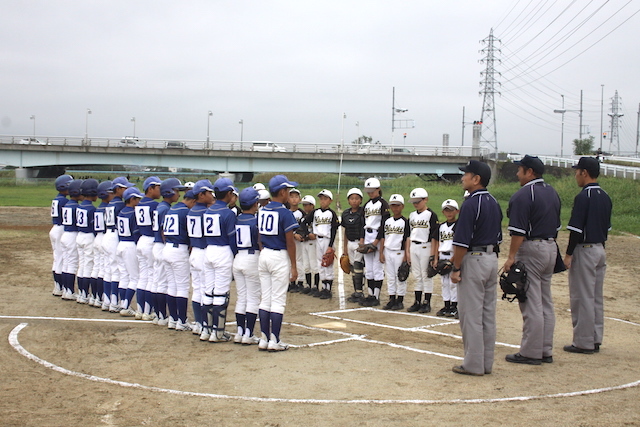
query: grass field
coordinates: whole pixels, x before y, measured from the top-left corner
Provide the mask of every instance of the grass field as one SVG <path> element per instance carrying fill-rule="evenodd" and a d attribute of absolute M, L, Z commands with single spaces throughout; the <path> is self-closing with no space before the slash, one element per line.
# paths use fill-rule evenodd
<path fill-rule="evenodd" d="M 612 232 L 640 235 L 640 214 L 638 210 L 640 195 L 640 182 L 628 179 L 601 177 L 599 182 L 612 198 L 613 202 Z M 391 194 L 398 193 L 403 195 L 407 201 L 404 212 L 407 217 L 413 208 L 408 202 L 408 195 L 413 188 L 424 187 L 429 193 L 429 207 L 439 214 L 441 202 L 451 197 L 461 203 L 463 199 L 463 191 L 459 182 L 447 183 L 436 181 L 427 181 L 415 175 L 407 175 L 395 178 L 382 180 L 383 196 L 388 199 Z M 51 200 L 56 194 L 52 183 L 32 185 L 14 185 L 7 179 L 4 183 L 0 182 L 0 206 L 25 206 L 42 207 L 49 206 Z M 290 179 L 300 183 L 299 187 L 303 195 L 310 194 L 314 196 L 324 188 L 331 190 L 343 209 L 347 208 L 346 193 L 350 187 L 363 187 L 363 180 L 356 177 L 346 176 L 341 177 L 340 195 L 337 194 L 337 174 L 292 173 L 287 175 Z M 564 226 L 568 223 L 574 198 L 579 191 L 573 176 L 555 177 L 550 175 L 544 177 L 558 192 L 562 201 L 561 219 Z M 506 210 L 510 196 L 519 189 L 519 184 L 515 182 L 498 181 L 489 186 L 489 190 L 499 202 L 505 214 L 503 225 L 507 223 Z M 256 181 L 267 182 L 271 175 L 263 174 L 256 176 Z M 239 185 L 240 190 L 251 183 L 243 183 Z"/>

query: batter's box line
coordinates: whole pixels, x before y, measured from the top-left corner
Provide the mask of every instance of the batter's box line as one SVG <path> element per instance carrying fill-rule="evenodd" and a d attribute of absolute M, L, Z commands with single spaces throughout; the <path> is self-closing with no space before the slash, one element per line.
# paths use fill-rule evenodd
<path fill-rule="evenodd" d="M 420 332 L 462 340 L 462 336 L 454 334 L 433 330 L 434 327 L 443 326 L 459 323 L 457 320 L 450 320 L 436 324 L 407 328 L 390 325 L 382 323 L 364 321 L 337 316 L 329 315 L 333 313 L 343 313 L 359 311 L 375 311 L 388 314 L 415 316 L 423 318 L 439 319 L 438 317 L 409 313 L 389 311 L 385 311 L 371 308 L 357 308 L 353 309 L 339 310 L 321 312 L 309 313 L 312 315 L 333 320 L 337 320 L 370 326 L 384 328 L 406 332 Z M 496 341 L 496 345 L 499 345 L 512 348 L 520 348 L 517 345 Z"/>

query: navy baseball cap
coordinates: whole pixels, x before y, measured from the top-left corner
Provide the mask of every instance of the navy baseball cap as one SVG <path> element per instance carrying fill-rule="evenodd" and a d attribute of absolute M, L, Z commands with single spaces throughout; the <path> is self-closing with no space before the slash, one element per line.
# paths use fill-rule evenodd
<path fill-rule="evenodd" d="M 600 170 L 600 165 L 599 161 L 595 158 L 591 157 L 581 157 L 576 165 L 573 165 L 572 168 L 577 169 L 582 169 L 591 172 L 599 174 Z"/>
<path fill-rule="evenodd" d="M 213 185 L 208 179 L 203 179 L 205 180 L 200 180 L 196 182 L 192 190 L 195 195 L 199 194 L 206 191 L 214 192 Z"/>
<path fill-rule="evenodd" d="M 247 187 L 240 192 L 239 197 L 240 205 L 243 207 L 250 207 L 254 205 L 259 199 L 259 192 L 252 187 Z"/>
<path fill-rule="evenodd" d="M 214 183 L 213 187 L 215 191 L 223 192 L 228 191 L 232 191 L 236 189 L 233 185 L 233 181 L 232 181 L 228 178 L 220 178 Z"/>
<path fill-rule="evenodd" d="M 126 177 L 121 176 L 116 178 L 112 181 L 112 188 L 114 189 L 117 187 L 129 188 L 134 186 L 135 184 L 129 182 Z"/>
<path fill-rule="evenodd" d="M 283 188 L 293 188 L 298 186 L 298 182 L 289 181 L 285 175 L 275 175 L 269 182 L 269 189 L 272 194 L 277 192 Z"/>
<path fill-rule="evenodd" d="M 489 183 L 492 174 L 491 169 L 488 164 L 481 162 L 477 160 L 470 160 L 465 166 L 459 167 L 459 170 L 468 173 L 472 173 L 481 177 L 481 184 L 485 186 Z"/>
<path fill-rule="evenodd" d="M 144 196 L 140 191 L 140 190 L 135 187 L 131 187 L 124 191 L 123 200 L 126 201 L 132 198 L 132 197 L 143 198 Z"/>
<path fill-rule="evenodd" d="M 187 199 L 196 199 L 196 196 L 193 190 L 187 190 L 184 195 L 184 198 Z"/>
<path fill-rule="evenodd" d="M 153 186 L 157 186 L 161 185 L 162 181 L 161 179 L 155 176 L 151 176 L 153 177 L 148 177 L 144 182 L 143 186 L 143 190 L 146 192 L 149 187 L 153 185 Z"/>
<path fill-rule="evenodd" d="M 68 189 L 69 195 L 72 196 L 78 196 L 82 195 L 81 188 L 81 186 L 83 182 L 83 180 L 72 180 L 69 184 Z"/>
<path fill-rule="evenodd" d="M 69 185 L 73 179 L 74 178 L 70 175 L 65 174 L 60 176 L 56 179 L 55 184 L 56 190 L 60 191 L 64 191 L 67 190 Z"/>
<path fill-rule="evenodd" d="M 106 199 L 112 191 L 111 189 L 112 187 L 112 181 L 107 180 L 99 184 L 97 188 L 97 194 L 100 199 Z"/>
<path fill-rule="evenodd" d="M 90 197 L 97 196 L 98 194 L 98 187 L 99 183 L 97 180 L 93 179 L 87 179 L 82 182 L 81 187 L 81 193 L 83 196 Z"/>
<path fill-rule="evenodd" d="M 513 163 L 519 166 L 522 166 L 526 168 L 531 169 L 537 174 L 541 175 L 544 173 L 545 167 L 544 163 L 536 156 L 525 155 L 522 159 L 518 161 L 514 161 Z"/>
<path fill-rule="evenodd" d="M 180 180 L 176 178 L 167 178 L 166 180 L 162 181 L 161 186 L 161 193 L 162 197 L 170 197 L 175 195 L 174 189 L 181 191 L 186 189 L 182 184 Z"/>

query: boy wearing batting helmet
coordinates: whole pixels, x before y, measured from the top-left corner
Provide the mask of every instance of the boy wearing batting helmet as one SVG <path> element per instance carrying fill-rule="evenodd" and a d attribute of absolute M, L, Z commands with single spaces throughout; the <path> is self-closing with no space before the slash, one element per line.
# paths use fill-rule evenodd
<path fill-rule="evenodd" d="M 317 239 L 316 246 L 316 259 L 322 284 L 322 290 L 316 296 L 322 299 L 332 299 L 333 269 L 334 245 L 338 224 L 337 214 L 330 207 L 333 200 L 333 195 L 330 190 L 324 189 L 317 194 L 321 206 L 312 212 L 312 229 Z"/>
<path fill-rule="evenodd" d="M 135 187 L 131 187 L 126 190 L 123 195 L 124 207 L 117 216 L 116 224 L 119 241 L 116 252 L 120 273 L 119 292 L 121 304 L 120 316 L 129 317 L 136 316 L 136 311 L 130 307 L 138 286 L 139 274 L 139 267 L 136 252 L 136 245 L 140 236 L 140 232 L 135 217 L 135 208 L 144 195 Z"/>
<path fill-rule="evenodd" d="M 76 210 L 83 198 L 81 191 L 82 180 L 72 180 L 68 188 L 70 199 L 62 209 L 62 223 L 64 227 L 64 232 L 61 238 L 61 243 L 63 255 L 62 272 L 63 285 L 65 289 L 61 298 L 65 300 L 75 300 L 76 298 L 74 294 L 76 274 L 78 270 L 78 265 L 79 259 L 76 240 L 78 232 L 76 221 Z"/>
<path fill-rule="evenodd" d="M 97 291 L 97 278 L 92 276 L 94 264 L 94 242 L 95 238 L 94 223 L 94 213 L 96 209 L 93 204 L 97 199 L 98 188 L 99 182 L 94 179 L 86 179 L 81 185 L 81 192 L 84 199 L 79 205 L 76 211 L 76 224 L 78 228 L 78 234 L 76 240 L 79 258 L 79 266 L 77 279 L 79 292 L 77 298 L 77 303 L 93 305 Z"/>
<path fill-rule="evenodd" d="M 96 234 L 94 242 L 94 273 L 91 275 L 97 277 L 97 282 L 98 294 L 94 305 L 105 311 L 109 311 L 109 301 L 111 292 L 110 283 L 105 280 L 108 266 L 103 246 L 103 241 L 106 231 L 104 212 L 110 201 L 113 196 L 112 190 L 112 181 L 103 181 L 98 186 L 98 197 L 101 201 L 94 213 L 94 230 Z"/>
<path fill-rule="evenodd" d="M 364 223 L 364 245 L 359 249 L 364 255 L 364 261 L 366 266 L 365 273 L 369 295 L 360 302 L 360 305 L 369 307 L 381 305 L 379 301 L 382 284 L 384 277 L 384 268 L 380 260 L 380 254 L 375 252 L 380 251 L 380 241 L 383 235 L 384 228 L 383 224 L 389 218 L 388 203 L 382 197 L 382 192 L 380 182 L 377 178 L 373 178 L 366 179 L 364 187 L 370 198 L 364 206 L 365 225 Z"/>
<path fill-rule="evenodd" d="M 53 296 L 62 296 L 63 293 L 61 285 L 62 281 L 62 248 L 60 242 L 64 229 L 62 222 L 62 209 L 68 201 L 68 187 L 73 178 L 69 175 L 61 175 L 55 180 L 55 185 L 58 195 L 52 200 L 51 207 L 52 228 L 49 233 L 53 256 L 52 270 L 54 282 L 54 288 L 52 292 Z"/>
<path fill-rule="evenodd" d="M 410 258 L 410 252 L 406 251 L 410 231 L 410 227 L 407 219 L 401 214 L 404 207 L 404 199 L 402 195 L 398 194 L 392 194 L 389 200 L 389 204 L 392 215 L 383 224 L 383 234 L 380 245 L 380 261 L 384 264 L 387 281 L 388 293 L 390 298 L 387 304 L 382 308 L 385 310 L 400 310 L 404 308 L 403 300 L 406 293 L 406 280 L 402 281 L 398 280 L 398 270 L 401 264 Z"/>

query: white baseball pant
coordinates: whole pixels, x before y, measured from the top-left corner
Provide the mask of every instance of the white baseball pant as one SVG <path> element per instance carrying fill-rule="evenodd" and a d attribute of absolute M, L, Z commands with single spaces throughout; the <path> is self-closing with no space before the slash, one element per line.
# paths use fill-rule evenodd
<path fill-rule="evenodd" d="M 166 268 L 166 274 L 168 287 L 166 292 L 170 296 L 184 298 L 189 298 L 190 269 L 189 264 L 189 249 L 187 244 L 178 244 L 166 243 L 163 250 L 162 254 Z"/>
<path fill-rule="evenodd" d="M 60 241 L 62 249 L 62 272 L 70 274 L 76 275 L 78 271 L 79 256 L 78 253 L 76 240 L 78 232 L 64 232 Z"/>
<path fill-rule="evenodd" d="M 139 239 L 136 245 L 136 254 L 139 267 L 139 278 L 137 287 L 139 289 L 147 291 L 151 289 L 154 276 L 154 258 L 153 254 L 154 236 L 148 236 L 142 235 Z"/>
<path fill-rule="evenodd" d="M 108 229 L 102 241 L 103 252 L 105 257 L 105 275 L 104 280 L 110 282 L 120 282 L 120 271 L 118 265 L 117 256 L 118 236 L 114 229 Z"/>
<path fill-rule="evenodd" d="M 359 248 L 359 241 L 348 241 L 347 244 L 347 254 L 349 257 L 349 261 L 352 266 L 355 262 L 361 262 L 362 264 L 364 255 L 356 250 Z"/>
<path fill-rule="evenodd" d="M 324 254 L 328 248 L 330 239 L 327 237 L 318 237 L 316 245 L 316 259 L 318 271 L 320 275 L 320 280 L 334 280 L 333 269 L 333 264 L 327 267 L 323 267 L 321 264 L 322 262 L 322 258 Z"/>
<path fill-rule="evenodd" d="M 300 242 L 296 240 L 295 242 L 296 248 L 296 262 L 298 274 L 297 281 L 300 282 L 304 282 L 305 278 L 305 270 L 303 256 L 303 248 L 304 242 Z"/>
<path fill-rule="evenodd" d="M 405 254 L 405 250 L 396 251 L 384 248 L 385 264 L 385 270 L 389 295 L 404 296 L 406 293 L 407 285 L 406 281 L 398 281 L 398 269 L 402 263 Z"/>
<path fill-rule="evenodd" d="M 421 291 L 427 293 L 433 293 L 433 278 L 427 277 L 427 269 L 431 252 L 431 243 L 416 243 L 412 242 L 410 251 L 411 259 L 411 272 L 413 273 L 415 281 L 415 291 Z"/>
<path fill-rule="evenodd" d="M 53 225 L 49 233 L 52 249 L 53 258 L 52 269 L 56 274 L 62 274 L 63 250 L 61 244 L 61 238 L 64 232 L 64 225 Z"/>
<path fill-rule="evenodd" d="M 450 278 L 450 274 L 445 275 L 441 276 L 442 290 L 442 297 L 443 301 L 457 302 L 457 283 L 452 282 Z M 441 252 L 439 255 L 439 259 L 451 259 L 453 254 L 447 255 L 443 255 Z"/>
<path fill-rule="evenodd" d="M 88 278 L 92 277 L 92 273 L 94 266 L 94 243 L 95 237 L 93 233 L 78 232 L 76 242 L 79 257 L 78 262 L 78 277 L 83 278 Z"/>
<path fill-rule="evenodd" d="M 259 273 L 259 258 L 260 252 L 256 251 L 252 254 L 247 250 L 240 250 L 236 256 L 233 263 L 233 274 L 236 285 L 237 297 L 235 309 L 235 313 L 244 314 L 248 312 L 257 314 L 259 308 L 261 293 L 261 287 Z"/>
<path fill-rule="evenodd" d="M 139 268 L 136 253 L 136 243 L 132 241 L 120 241 L 117 247 L 116 254 L 120 275 L 119 289 L 129 289 L 136 290 L 137 288 L 139 277 Z"/>
<path fill-rule="evenodd" d="M 91 275 L 92 278 L 104 278 L 104 257 L 102 245 L 102 241 L 105 233 L 98 232 L 95 237 L 93 243 L 94 253 L 93 251 L 94 258 L 94 262 L 93 269 Z"/>
<path fill-rule="evenodd" d="M 316 251 L 316 240 L 308 240 L 310 241 L 301 242 L 302 248 L 302 253 L 303 265 L 304 273 L 309 273 L 314 274 L 318 273 L 318 267 Z"/>
<path fill-rule="evenodd" d="M 163 252 L 165 244 L 161 242 L 154 242 L 153 248 L 154 262 L 154 280 L 152 281 L 151 292 L 154 293 L 167 293 L 168 285 L 166 273 L 166 265 L 163 258 Z"/>
<path fill-rule="evenodd" d="M 378 250 L 374 252 L 366 254 L 363 257 L 365 265 L 365 279 L 370 280 L 382 281 L 384 278 L 384 267 L 380 260 L 380 244 L 378 244 Z M 371 229 L 371 233 L 365 230 L 364 244 L 374 243 L 379 231 Z"/>
<path fill-rule="evenodd" d="M 192 293 L 192 302 L 201 303 L 204 293 L 204 271 L 205 253 L 205 249 L 196 247 L 192 247 L 190 257 L 189 257 L 191 277 Z"/>
<path fill-rule="evenodd" d="M 232 274 L 233 264 L 233 252 L 229 246 L 222 246 L 208 245 L 205 251 L 204 274 L 204 293 L 202 305 L 224 305 L 226 301 L 226 295 L 230 290 L 230 285 L 233 278 Z"/>
<path fill-rule="evenodd" d="M 259 258 L 259 273 L 261 288 L 261 301 L 259 307 L 262 310 L 283 314 L 286 306 L 286 300 L 290 271 L 290 262 L 287 250 L 275 250 L 264 248 L 261 252 Z"/>

